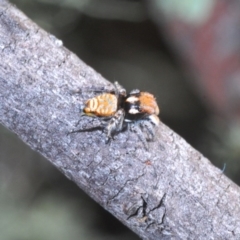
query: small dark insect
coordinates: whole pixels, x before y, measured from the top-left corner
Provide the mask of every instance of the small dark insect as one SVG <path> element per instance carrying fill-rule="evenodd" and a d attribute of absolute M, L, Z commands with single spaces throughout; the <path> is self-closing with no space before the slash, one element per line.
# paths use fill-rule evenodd
<path fill-rule="evenodd" d="M 87 100 L 83 109 L 82 115 L 101 118 L 109 120 L 107 123 L 100 127 L 102 127 L 106 133 L 106 142 L 113 138 L 115 134 L 121 131 L 126 127 L 129 126 L 131 131 L 136 132 L 138 136 L 143 143 L 146 149 L 148 148 L 147 141 L 145 136 L 142 131 L 143 127 L 147 130 L 148 136 L 148 140 L 153 140 L 155 133 L 154 127 L 159 125 L 160 119 L 159 121 L 158 115 L 160 111 L 155 98 L 153 95 L 147 92 L 142 92 L 138 89 L 132 90 L 128 95 L 125 90 L 118 82 L 114 82 L 114 87 L 115 87 L 114 91 L 105 92 L 92 98 Z M 81 129 L 73 132 L 86 131 L 91 129 Z"/>

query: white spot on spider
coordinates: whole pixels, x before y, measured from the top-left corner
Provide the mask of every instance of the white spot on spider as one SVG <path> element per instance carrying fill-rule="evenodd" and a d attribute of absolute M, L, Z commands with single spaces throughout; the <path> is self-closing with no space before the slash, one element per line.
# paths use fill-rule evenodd
<path fill-rule="evenodd" d="M 138 114 L 140 112 L 136 109 L 130 109 L 129 112 L 129 114 Z"/>
<path fill-rule="evenodd" d="M 126 100 L 126 102 L 133 103 L 138 101 L 139 100 L 138 97 L 132 96 L 130 98 L 129 96 Z"/>

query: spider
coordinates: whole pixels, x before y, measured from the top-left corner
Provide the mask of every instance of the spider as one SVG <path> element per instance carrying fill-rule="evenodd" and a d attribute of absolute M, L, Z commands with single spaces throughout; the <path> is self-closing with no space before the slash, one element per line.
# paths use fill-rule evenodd
<path fill-rule="evenodd" d="M 106 133 L 106 142 L 109 142 L 113 137 L 115 135 L 126 127 L 130 126 L 130 130 L 136 132 L 136 133 L 146 149 L 148 149 L 147 139 L 152 140 L 154 139 L 155 133 L 154 127 L 159 125 L 160 120 L 157 115 L 158 115 L 160 111 L 155 98 L 153 95 L 147 92 L 142 92 L 137 89 L 132 90 L 128 95 L 125 90 L 118 82 L 114 82 L 114 90 L 110 91 L 106 91 L 99 95 L 87 100 L 83 109 L 82 115 L 93 117 L 98 117 L 109 121 L 101 126 L 99 127 L 103 128 Z M 145 128 L 147 131 L 148 137 L 146 138 L 142 130 Z M 73 132 L 85 131 L 92 129 L 82 129 Z"/>

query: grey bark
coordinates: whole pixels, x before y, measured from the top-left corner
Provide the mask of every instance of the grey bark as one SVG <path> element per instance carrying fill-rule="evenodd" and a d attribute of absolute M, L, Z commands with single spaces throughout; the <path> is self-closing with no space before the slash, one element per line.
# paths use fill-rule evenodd
<path fill-rule="evenodd" d="M 16 134 L 33 149 L 39 152 L 55 165 L 58 169 L 122 222 L 144 239 L 240 239 L 240 189 L 232 182 L 218 169 L 174 132 L 162 123 L 157 130 L 156 141 L 149 143 L 149 151 L 145 151 L 142 144 L 134 133 L 127 131 L 118 134 L 110 144 L 105 144 L 103 132 L 99 130 L 68 134 L 73 129 L 77 127 L 88 127 L 97 123 L 86 117 L 80 119 L 80 109 L 86 99 L 95 95 L 88 91 L 76 95 L 73 91 L 95 87 L 111 87 L 112 85 L 63 46 L 62 42 L 40 28 L 30 20 L 22 13 L 6 1 L 0 0 L 0 122 Z"/>

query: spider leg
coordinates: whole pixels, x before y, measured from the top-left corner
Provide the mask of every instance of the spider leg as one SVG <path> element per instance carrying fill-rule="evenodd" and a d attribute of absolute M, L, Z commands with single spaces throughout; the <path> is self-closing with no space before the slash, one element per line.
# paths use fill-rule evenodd
<path fill-rule="evenodd" d="M 73 133 L 82 132 L 93 131 L 103 129 L 106 127 L 106 123 L 101 122 L 101 123 L 96 125 L 95 123 L 93 126 L 76 129 L 73 129 L 68 132 L 68 134 Z M 97 119 L 98 118 L 94 115 L 88 115 L 84 113 L 83 113 L 79 116 L 84 117 L 91 117 L 89 118 L 94 120 L 92 121 L 90 122 L 93 123 L 93 121 Z M 80 124 L 82 120 L 81 117 L 75 125 L 75 128 L 80 125 Z M 101 117 L 102 122 L 103 121 L 106 121 L 110 119 L 110 117 Z"/>
<path fill-rule="evenodd" d="M 104 87 L 100 87 L 92 86 L 93 87 L 89 87 L 81 88 L 76 90 L 72 90 L 71 93 L 74 94 L 81 94 L 90 92 L 97 93 L 107 93 L 105 92 L 110 93 L 115 93 L 115 90 L 110 88 L 107 87 L 109 86 Z"/>
<path fill-rule="evenodd" d="M 146 150 L 148 150 L 148 145 L 147 140 L 142 130 L 146 129 L 148 134 L 148 140 L 153 141 L 155 136 L 154 126 L 158 126 L 160 121 L 157 115 L 154 114 L 146 116 L 145 117 L 141 119 L 134 122 L 132 121 L 124 121 L 129 122 L 130 130 L 136 133 L 138 137 L 143 144 Z"/>
<path fill-rule="evenodd" d="M 134 123 L 130 123 L 130 130 L 136 133 L 138 137 L 143 144 L 145 149 L 148 150 L 148 144 L 146 139 L 139 125 L 141 123 L 136 123 L 136 122 Z"/>
<path fill-rule="evenodd" d="M 117 95 L 117 99 L 119 96 L 120 95 L 125 97 L 127 94 L 126 93 L 126 89 L 124 89 L 116 80 L 114 83 L 115 90 L 115 94 Z"/>
<path fill-rule="evenodd" d="M 130 91 L 129 95 L 136 95 L 140 94 L 140 90 L 138 89 L 134 89 Z"/>
<path fill-rule="evenodd" d="M 117 81 L 112 85 L 114 85 L 114 89 L 108 88 L 110 86 L 104 87 L 94 87 L 96 86 L 85 88 L 79 89 L 72 91 L 72 94 L 79 94 L 77 93 L 81 94 L 85 92 L 89 92 L 100 93 L 98 94 L 103 93 L 110 93 L 118 95 L 116 96 L 123 95 L 121 96 L 126 96 L 126 91 Z"/>
<path fill-rule="evenodd" d="M 88 128 L 83 129 L 71 130 L 69 133 L 68 131 L 68 135 L 73 133 L 82 132 L 88 132 L 102 129 L 105 127 L 100 125 L 98 126 L 96 126 Z"/>
<path fill-rule="evenodd" d="M 95 118 L 99 118 L 104 121 L 111 119 L 111 116 L 107 117 L 101 117 L 103 116 L 99 117 L 96 115 L 92 113 L 86 113 L 82 112 L 80 115 L 80 117 L 85 117 L 83 116 L 88 117 Z M 81 119 L 77 122 L 79 123 L 81 120 Z"/>
<path fill-rule="evenodd" d="M 146 117 L 148 118 L 143 119 L 140 121 L 140 125 L 148 131 L 149 135 L 150 135 L 149 140 L 152 141 L 154 140 L 155 134 L 154 127 L 159 125 L 160 121 L 157 115 L 153 114 L 148 116 Z"/>
<path fill-rule="evenodd" d="M 154 125 L 157 126 L 160 124 L 160 120 L 158 116 L 155 114 L 151 114 L 153 115 L 149 115 L 147 119 Z"/>
<path fill-rule="evenodd" d="M 148 134 L 148 140 L 153 141 L 155 136 L 155 132 L 153 126 L 151 122 L 144 120 L 143 119 L 140 123 L 140 124 L 143 128 L 147 130 Z"/>
<path fill-rule="evenodd" d="M 110 120 L 104 129 L 107 135 L 106 142 L 110 142 L 108 141 L 113 138 L 113 135 L 117 132 L 121 131 L 123 128 L 123 124 L 125 115 L 125 111 L 123 109 L 119 109 L 115 114 Z"/>

